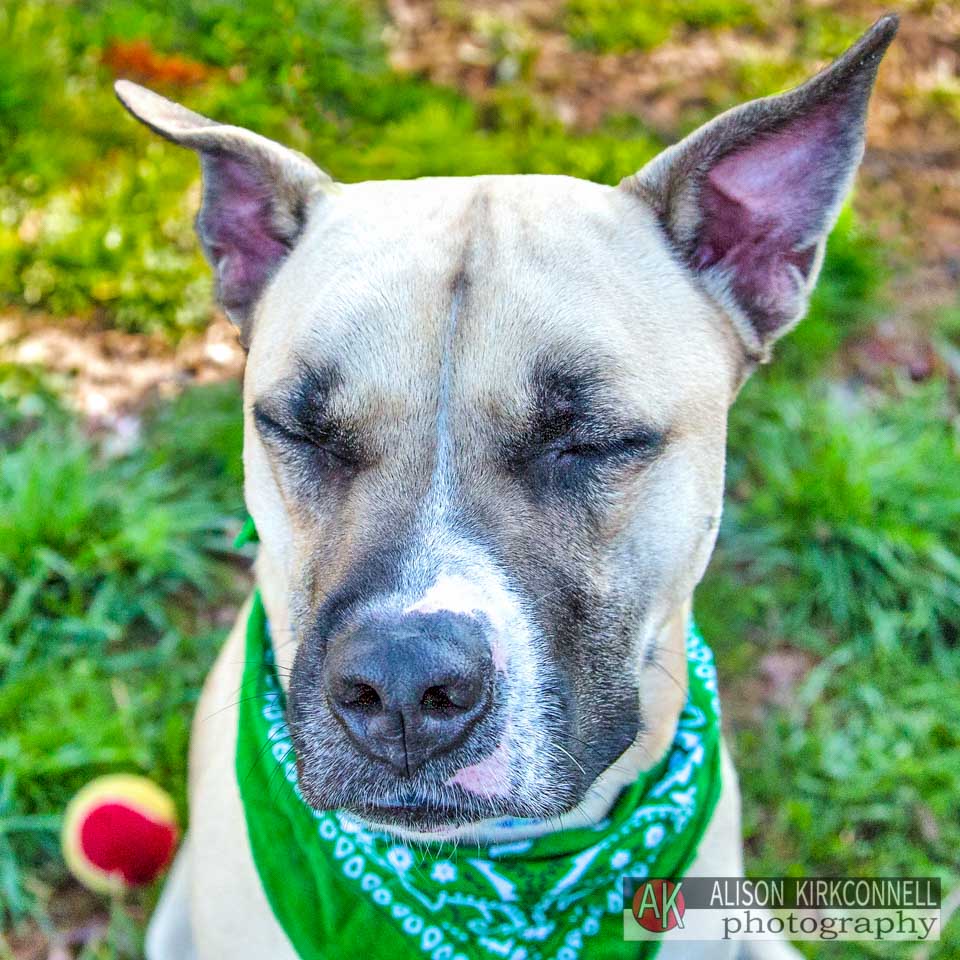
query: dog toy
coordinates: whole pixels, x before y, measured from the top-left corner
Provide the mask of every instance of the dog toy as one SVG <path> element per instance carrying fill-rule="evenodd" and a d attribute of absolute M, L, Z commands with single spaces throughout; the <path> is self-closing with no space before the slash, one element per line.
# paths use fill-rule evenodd
<path fill-rule="evenodd" d="M 169 794 L 151 781 L 141 776 L 119 774 L 100 777 L 90 782 L 77 793 L 67 806 L 61 837 L 63 853 L 69 869 L 80 882 L 96 892 L 115 894 L 132 887 L 149 884 L 161 874 L 172 858 L 179 835 L 175 806 Z"/>

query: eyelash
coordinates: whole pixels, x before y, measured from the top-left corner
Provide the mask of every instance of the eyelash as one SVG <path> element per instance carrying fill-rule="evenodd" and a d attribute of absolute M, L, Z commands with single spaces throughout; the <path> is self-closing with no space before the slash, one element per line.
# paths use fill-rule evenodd
<path fill-rule="evenodd" d="M 639 455 L 648 456 L 660 449 L 664 441 L 664 434 L 651 430 L 644 430 L 629 434 L 611 437 L 604 437 L 594 440 L 559 442 L 552 443 L 549 449 L 556 454 L 567 454 L 580 457 L 591 457 L 599 459 L 619 456 L 628 457 Z"/>
<path fill-rule="evenodd" d="M 334 450 L 328 442 L 322 437 L 313 437 L 290 428 L 259 410 L 256 415 L 258 421 L 265 430 L 264 432 L 283 436 L 290 443 L 302 448 L 306 448 L 311 455 L 321 455 L 331 461 L 339 467 L 352 471 L 356 470 L 361 466 L 359 458 Z"/>
<path fill-rule="evenodd" d="M 574 444 L 549 451 L 557 462 L 566 459 L 573 461 L 587 461 L 599 466 L 610 463 L 652 459 L 663 441 L 657 437 L 641 440 L 630 438 L 620 438 L 610 441 L 594 443 Z"/>
<path fill-rule="evenodd" d="M 665 444 L 666 435 L 656 430 L 639 430 L 634 433 L 579 442 L 557 439 L 547 444 L 533 446 L 522 452 L 518 451 L 509 458 L 515 468 L 526 469 L 547 464 L 561 469 L 565 466 L 575 469 L 579 464 L 591 472 L 604 467 L 632 462 L 644 464 L 653 460 Z M 255 414 L 263 433 L 282 437 L 314 458 L 325 457 L 327 469 L 354 472 L 363 466 L 359 456 L 335 449 L 326 437 L 315 437 L 291 428 L 264 411 L 258 409 Z"/>
<path fill-rule="evenodd" d="M 593 479 L 606 469 L 630 464 L 645 465 L 653 461 L 665 443 L 665 434 L 655 431 L 641 431 L 626 435 L 581 442 L 558 440 L 520 452 L 510 458 L 514 469 L 520 472 L 533 471 L 560 481 L 563 477 L 570 481 L 578 474 L 586 479 Z"/>

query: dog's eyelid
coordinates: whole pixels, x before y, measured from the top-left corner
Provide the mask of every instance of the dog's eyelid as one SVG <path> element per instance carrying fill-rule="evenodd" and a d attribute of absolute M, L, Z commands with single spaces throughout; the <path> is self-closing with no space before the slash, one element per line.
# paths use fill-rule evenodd
<path fill-rule="evenodd" d="M 658 457 L 669 440 L 669 430 L 648 425 L 618 426 L 605 422 L 581 422 L 551 436 L 540 433 L 521 439 L 511 445 L 508 460 L 518 468 L 546 458 L 568 457 L 601 460 L 650 462 Z"/>
<path fill-rule="evenodd" d="M 310 442 L 310 438 L 306 434 L 290 424 L 285 416 L 259 401 L 254 404 L 253 411 L 254 421 L 261 435 L 268 439 L 271 438 L 284 437 L 295 441 Z"/>
<path fill-rule="evenodd" d="M 596 456 L 639 453 L 649 457 L 655 456 L 665 445 L 668 435 L 668 431 L 645 426 L 616 430 L 588 430 L 581 434 L 573 432 L 550 446 L 556 450 L 573 454 L 592 454 Z"/>
<path fill-rule="evenodd" d="M 261 436 L 266 442 L 276 444 L 281 455 L 301 459 L 304 454 L 308 454 L 311 462 L 326 463 L 327 469 L 352 474 L 373 464 L 368 452 L 361 447 L 351 432 L 341 424 L 333 421 L 316 424 L 301 424 L 293 414 L 282 406 L 278 410 L 273 401 L 257 402 L 253 406 L 254 421 Z"/>
<path fill-rule="evenodd" d="M 619 438 L 620 442 L 637 447 L 642 447 L 652 450 L 658 450 L 664 446 L 668 440 L 670 433 L 668 429 L 645 425 L 620 432 Z"/>

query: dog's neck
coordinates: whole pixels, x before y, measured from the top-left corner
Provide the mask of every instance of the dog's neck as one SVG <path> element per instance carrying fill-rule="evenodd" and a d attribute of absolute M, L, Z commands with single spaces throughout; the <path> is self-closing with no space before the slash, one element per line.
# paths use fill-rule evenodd
<path fill-rule="evenodd" d="M 551 819 L 498 819 L 483 821 L 440 834 L 427 834 L 404 830 L 391 831 L 406 840 L 419 841 L 460 839 L 483 844 L 521 841 L 558 831 L 595 825 L 605 818 L 622 789 L 663 756 L 673 739 L 679 715 L 687 696 L 686 631 L 691 606 L 689 599 L 675 609 L 645 646 L 648 651 L 639 669 L 638 689 L 643 719 L 640 732 L 631 746 L 595 780 L 580 804 L 566 814 Z M 271 566 L 265 550 L 260 550 L 256 565 L 257 581 L 271 626 L 277 660 L 283 676 L 287 676 L 295 653 L 290 614 L 281 580 Z"/>

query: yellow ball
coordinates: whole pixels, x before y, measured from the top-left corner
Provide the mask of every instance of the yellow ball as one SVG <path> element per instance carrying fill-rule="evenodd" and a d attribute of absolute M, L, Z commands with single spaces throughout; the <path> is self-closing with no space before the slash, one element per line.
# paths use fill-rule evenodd
<path fill-rule="evenodd" d="M 98 892 L 114 893 L 153 882 L 164 870 L 172 859 L 179 835 L 175 806 L 169 794 L 147 778 L 128 774 L 106 775 L 91 781 L 76 794 L 66 809 L 61 838 L 64 857 L 71 872 L 84 885 Z"/>

